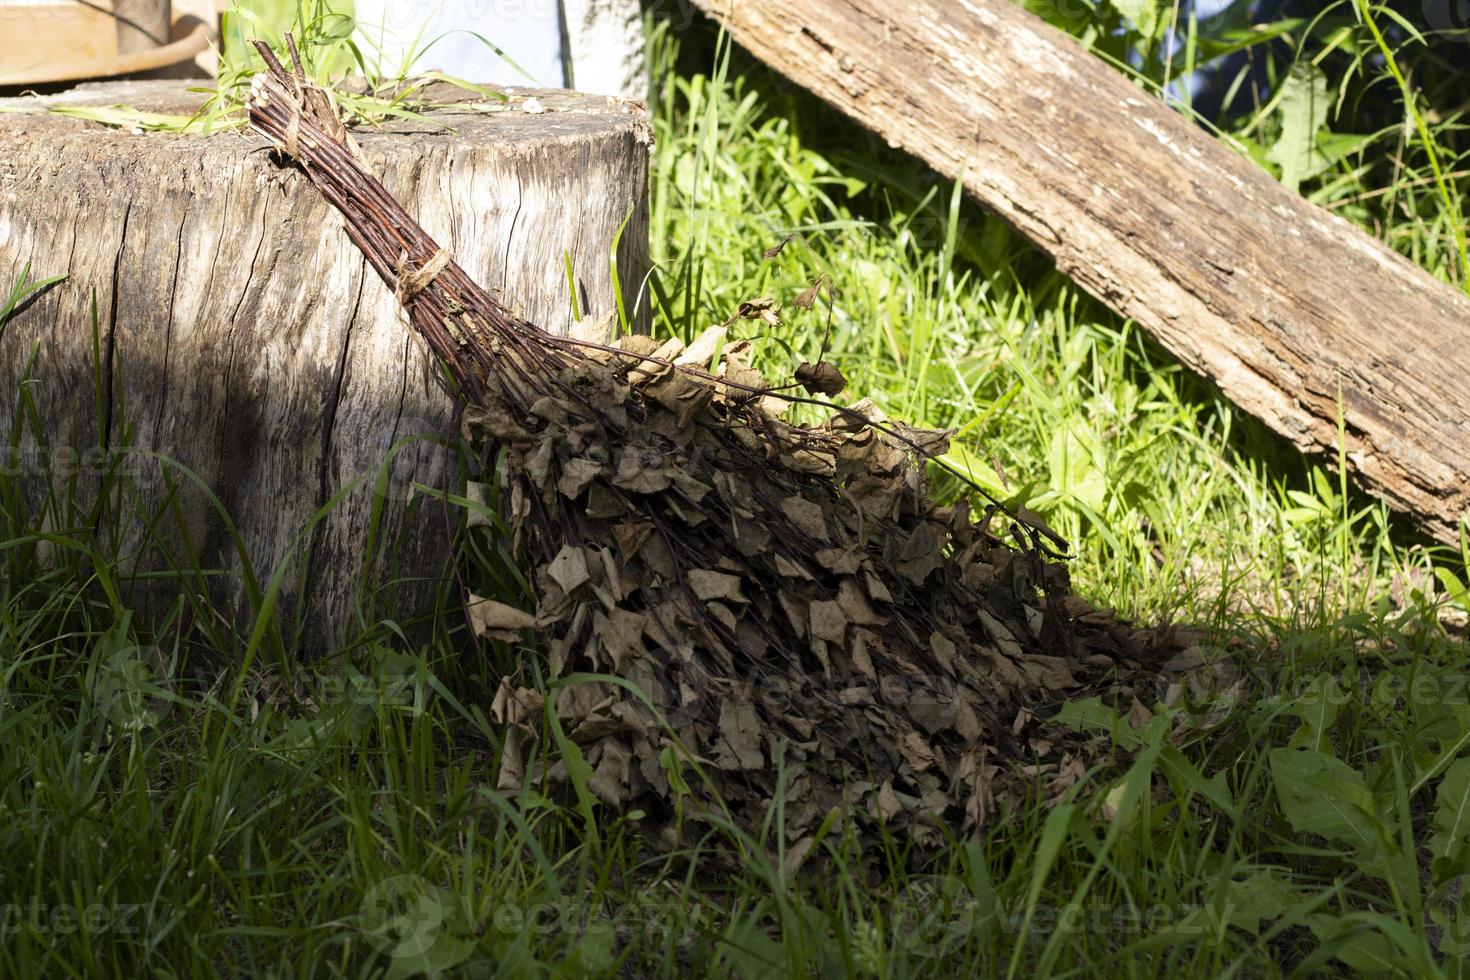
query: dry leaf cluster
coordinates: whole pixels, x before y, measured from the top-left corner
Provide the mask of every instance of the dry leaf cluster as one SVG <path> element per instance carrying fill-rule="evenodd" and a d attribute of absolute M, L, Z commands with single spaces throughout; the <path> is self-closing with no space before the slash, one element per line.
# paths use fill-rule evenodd
<path fill-rule="evenodd" d="M 616 345 L 553 336 L 507 312 L 462 272 L 374 179 L 324 120 L 307 82 L 269 59 L 273 73 L 257 79 L 250 108 L 253 126 L 292 156 L 346 219 L 348 233 L 404 304 L 409 321 L 454 375 L 469 437 L 501 452 L 499 500 L 537 597 L 533 614 L 472 596 L 467 612 L 478 635 L 520 642 L 533 633 L 545 643 L 553 676 L 594 673 L 623 681 L 581 680 L 555 689 L 555 717 L 589 769 L 587 784 L 609 807 L 639 807 L 667 827 L 717 810 L 757 827 L 780 790 L 786 834 L 797 861 L 834 808 L 868 829 L 880 822 L 921 835 L 974 830 L 990 818 L 1007 780 L 1063 787 L 1084 771 L 1083 740 L 1046 731 L 1041 719 L 1060 700 L 1101 692 L 1126 707 L 1168 644 L 1148 643 L 1070 594 L 1065 566 L 1048 555 L 1047 532 L 996 507 L 936 506 L 923 467 L 946 446 L 946 435 L 887 421 L 870 403 L 837 409 L 820 425 L 796 425 L 784 417 L 789 406 L 749 364 L 749 347 L 716 326 L 687 346 L 631 335 Z M 547 707 L 528 673 L 505 679 L 492 707 L 507 735 L 499 779 L 506 790 L 568 781 L 567 758 L 539 771 Z M 810 390 L 840 390 L 840 376 L 819 364 L 803 366 Z"/>
<path fill-rule="evenodd" d="M 547 639 L 551 672 L 615 675 L 637 688 L 591 679 L 561 688 L 552 707 L 591 769 L 590 787 L 607 805 L 672 815 L 677 790 L 757 827 L 782 783 L 785 827 L 795 848 L 836 808 L 923 834 L 930 824 L 973 830 L 992 814 L 999 781 L 1039 776 L 1055 790 L 1078 776 L 1085 763 L 1073 740 L 1039 734 L 1047 708 L 1066 698 L 1101 692 L 1127 706 L 1165 644 L 1148 644 L 1069 593 L 1066 569 L 1021 534 L 1009 545 L 999 534 L 1019 527 L 995 507 L 976 519 L 966 506 L 935 506 L 914 444 L 938 453 L 945 434 L 896 428 L 870 405 L 835 414 L 822 426 L 794 426 L 748 364 L 746 343 L 726 344 L 714 373 L 697 373 L 726 337 L 716 326 L 689 346 L 628 336 L 615 348 L 589 347 L 567 374 L 580 397 L 544 400 L 529 419 L 493 399 L 465 411 L 467 435 L 505 447 L 499 487 L 517 551 L 532 569 L 538 603 L 534 616 L 474 597 L 468 610 L 481 635 L 513 640 L 530 627 Z M 542 773 L 531 765 L 543 724 L 543 699 L 526 678 L 506 678 L 494 701 L 495 717 L 508 731 L 500 788 L 568 779 L 564 760 Z M 1023 760 L 1031 769 L 1000 769 L 1006 760 Z"/>

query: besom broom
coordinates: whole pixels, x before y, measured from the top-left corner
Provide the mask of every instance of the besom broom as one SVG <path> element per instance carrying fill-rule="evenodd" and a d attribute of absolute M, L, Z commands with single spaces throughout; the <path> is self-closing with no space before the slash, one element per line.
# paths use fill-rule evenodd
<path fill-rule="evenodd" d="M 551 675 L 602 674 L 557 688 L 554 717 L 578 752 L 584 785 L 612 807 L 637 803 L 650 817 L 718 808 L 747 827 L 758 827 L 779 788 L 791 853 L 803 853 L 833 809 L 932 836 L 935 823 L 970 831 L 984 824 L 1015 759 L 1059 785 L 1081 773 L 1081 740 L 1039 730 L 1037 717 L 1058 701 L 1101 691 L 1118 700 L 1151 696 L 1149 665 L 1169 648 L 1095 613 L 1072 594 L 1051 533 L 989 501 L 977 520 L 966 504 L 939 507 L 929 494 L 923 466 L 943 449 L 946 436 L 887 421 L 869 404 L 832 409 L 822 425 L 795 425 L 783 416 L 794 397 L 775 392 L 748 363 L 748 342 L 726 342 L 725 328 L 713 328 L 687 346 L 631 335 L 612 345 L 551 334 L 511 313 L 468 277 L 371 174 L 325 91 L 256 43 L 269 69 L 252 80 L 249 124 L 296 164 L 344 218 L 348 235 L 401 303 L 409 323 L 443 365 L 461 404 L 464 434 L 493 460 L 514 552 L 529 571 L 536 604 L 534 614 L 470 595 L 466 611 L 476 634 L 516 642 L 533 629 L 545 645 Z M 491 707 L 506 736 L 499 777 L 501 789 L 569 778 L 566 760 L 538 772 L 527 761 L 547 705 L 527 677 L 505 677 Z M 817 388 L 833 386 L 819 369 Z"/>

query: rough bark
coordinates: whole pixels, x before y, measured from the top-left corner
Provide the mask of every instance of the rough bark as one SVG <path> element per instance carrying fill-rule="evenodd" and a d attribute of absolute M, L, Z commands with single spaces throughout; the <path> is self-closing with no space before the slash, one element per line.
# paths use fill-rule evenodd
<path fill-rule="evenodd" d="M 1055 260 L 1058 268 L 1119 313 L 1136 320 L 1186 365 L 1219 385 L 1225 394 L 1306 452 L 1332 453 L 1338 445 L 1339 391 L 1349 462 L 1364 486 L 1413 516 L 1430 535 L 1453 542 L 1470 509 L 1470 400 L 1463 395 L 1470 370 L 1470 299 L 1350 225 L 1305 201 L 1082 49 L 1071 38 L 1006 0 L 812 0 L 796 7 L 782 0 L 694 0 L 755 55 L 949 177 L 962 179 L 967 190 Z"/>
<path fill-rule="evenodd" d="M 183 485 L 161 547 L 145 548 L 139 567 L 161 567 L 197 548 L 202 566 L 227 570 L 208 587 L 238 627 L 251 619 L 240 559 L 224 519 L 182 472 L 146 454 L 157 453 L 186 465 L 218 496 L 262 585 L 281 561 L 291 562 L 281 608 L 310 651 L 335 647 L 353 636 L 359 616 L 391 608 L 401 617 L 418 612 L 448 571 L 449 511 L 412 490 L 412 483 L 448 486 L 460 465 L 443 444 L 455 434 L 453 405 L 434 380 L 434 365 L 401 321 L 397 304 L 346 237 L 339 218 L 300 174 L 281 170 L 256 136 L 132 136 L 55 115 L 0 115 L 0 272 L 9 281 L 29 262 L 33 278 L 63 272 L 70 278 L 36 302 L 0 336 L 0 424 L 10 432 L 27 356 L 37 350 L 31 391 L 53 449 L 25 455 L 26 478 L 33 490 L 69 465 L 55 447 L 70 444 L 81 451 L 78 498 L 95 500 L 105 460 L 119 454 L 145 508 L 155 510 L 168 501 L 165 476 Z M 640 105 L 543 91 L 544 112 L 526 112 L 519 98 L 503 111 L 436 115 L 437 125 L 395 122 L 361 136 L 362 147 L 381 179 L 479 282 L 502 288 L 502 299 L 552 330 L 565 330 L 573 316 L 565 256 L 575 270 L 578 309 L 585 318 L 616 312 L 612 252 L 627 311 L 637 320 L 646 252 L 647 124 Z M 198 103 L 178 82 L 88 86 L 54 100 L 175 111 Z M 362 473 L 379 471 L 393 446 L 414 436 L 381 491 L 370 476 L 302 538 L 315 511 Z M 144 522 L 134 513 L 121 527 L 124 551 L 145 546 Z M 97 357 L 90 326 L 94 302 L 98 321 Z"/>

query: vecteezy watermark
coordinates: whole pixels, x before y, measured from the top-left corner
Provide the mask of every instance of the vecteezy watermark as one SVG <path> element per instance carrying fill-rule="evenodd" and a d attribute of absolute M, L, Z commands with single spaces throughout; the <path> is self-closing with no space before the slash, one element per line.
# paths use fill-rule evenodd
<path fill-rule="evenodd" d="M 898 236 L 899 244 L 906 243 L 921 251 L 937 250 L 945 247 L 950 240 L 963 241 L 968 233 L 970 222 L 968 218 L 959 215 L 953 222 L 944 216 L 920 213 L 913 216 L 903 224 Z"/>
<path fill-rule="evenodd" d="M 425 957 L 440 939 L 446 919 L 446 902 L 440 889 L 421 876 L 408 873 L 384 879 L 366 893 L 358 924 L 370 946 L 392 959 Z"/>
<path fill-rule="evenodd" d="M 413 497 L 419 485 L 434 488 L 442 488 L 454 450 L 445 440 L 454 428 L 449 422 L 406 413 L 398 420 L 393 432 L 340 445 L 339 475 L 345 480 L 361 477 L 363 482 L 358 491 L 364 488 L 375 499 L 396 503 L 405 503 Z"/>
<path fill-rule="evenodd" d="M 93 702 L 113 726 L 124 731 L 142 731 L 156 726 L 170 710 L 173 685 L 171 666 L 160 648 L 123 642 L 100 651 L 98 660 L 92 673 L 90 686 Z"/>
<path fill-rule="evenodd" d="M 99 446 L 80 448 L 69 445 L 41 446 L 23 445 L 0 447 L 0 479 L 47 478 L 63 480 L 72 477 L 99 479 L 131 478 L 137 482 L 161 469 L 160 464 L 145 452 Z"/>
<path fill-rule="evenodd" d="M 631 908 L 609 915 L 562 896 L 535 902 L 503 901 L 476 916 L 453 893 L 416 874 L 402 874 L 382 880 L 365 894 L 358 924 L 368 944 L 380 954 L 397 962 L 399 971 L 422 964 L 441 970 L 468 960 L 482 937 L 497 942 L 518 937 L 553 936 L 609 936 L 635 911 Z M 650 913 L 643 918 L 646 928 L 653 928 L 658 917 Z"/>
<path fill-rule="evenodd" d="M 986 916 L 964 884 L 957 877 L 924 875 L 910 878 L 893 905 L 894 940 L 914 956 L 938 958 L 956 951 L 968 938 L 977 936 Z"/>
<path fill-rule="evenodd" d="M 508 24 L 557 23 L 563 16 L 563 0 L 459 0 L 452 12 L 458 24 L 480 24 L 497 22 Z M 406 0 L 382 5 L 372 14 L 359 21 L 360 28 L 371 40 L 386 35 L 390 40 L 411 41 L 419 34 L 424 22 L 442 8 L 442 0 Z M 692 25 L 701 12 L 692 0 L 644 0 L 642 8 L 644 12 L 667 22 L 672 30 L 683 30 Z"/>
<path fill-rule="evenodd" d="M 527 903 L 506 902 L 498 905 L 490 919 L 490 928 L 503 938 L 530 934 L 542 935 L 583 936 L 612 933 L 616 928 L 615 918 L 605 915 L 589 915 L 570 900 L 561 899 Z"/>
<path fill-rule="evenodd" d="M 33 896 L 25 902 L 0 903 L 0 937 L 13 937 L 25 934 L 40 936 L 62 936 L 84 933 L 94 935 L 108 933 L 135 934 L 140 931 L 143 906 L 138 904 L 114 904 L 92 903 L 84 906 L 65 902 L 56 903 L 43 901 L 39 896 Z"/>
<path fill-rule="evenodd" d="M 1456 875 L 1431 889 L 1424 904 L 1426 925 L 1438 951 L 1445 956 L 1460 958 L 1470 956 L 1470 875 Z"/>
<path fill-rule="evenodd" d="M 364 707 L 388 706 L 405 707 L 415 704 L 416 688 L 422 676 L 418 660 L 411 655 L 394 653 L 383 657 L 370 673 L 364 673 L 347 664 L 343 669 L 315 678 L 320 705 L 334 705 Z"/>
<path fill-rule="evenodd" d="M 1029 906 L 1021 901 L 980 903 L 961 879 L 953 876 L 921 876 L 910 879 L 890 909 L 894 941 L 912 956 L 938 959 L 958 952 L 965 943 L 981 937 L 988 929 L 1011 935 L 1045 936 L 1058 933 L 1126 937 L 1167 934 L 1207 941 L 1223 936 L 1234 908 L 1229 903 L 1221 907 L 1195 903 L 1174 904 L 1091 901 Z"/>

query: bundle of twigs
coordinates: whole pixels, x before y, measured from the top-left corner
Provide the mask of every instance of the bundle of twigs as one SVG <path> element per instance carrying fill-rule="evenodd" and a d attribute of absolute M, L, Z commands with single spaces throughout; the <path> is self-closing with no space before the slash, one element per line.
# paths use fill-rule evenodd
<path fill-rule="evenodd" d="M 991 502 L 976 521 L 966 506 L 937 507 L 927 492 L 923 466 L 946 436 L 884 421 L 870 408 L 837 408 L 823 425 L 798 426 L 782 418 L 790 399 L 777 398 L 747 362 L 747 347 L 715 328 L 687 347 L 632 335 L 614 346 L 552 335 L 508 312 L 465 274 L 372 176 L 325 93 L 259 46 L 270 70 L 254 79 L 249 104 L 250 125 L 296 162 L 345 219 L 348 234 L 400 301 L 413 328 L 443 362 L 464 401 L 467 434 L 506 453 L 497 478 L 517 554 L 530 570 L 537 605 L 533 616 L 489 600 L 472 599 L 468 615 L 479 634 L 510 638 L 533 626 L 548 643 L 552 672 L 611 674 L 629 683 L 593 681 L 560 687 L 555 716 L 591 770 L 586 785 L 611 805 L 636 799 L 651 812 L 671 812 L 685 786 L 701 806 L 718 806 L 755 825 L 782 782 L 785 830 L 795 845 L 842 802 L 871 819 L 918 826 L 928 819 L 975 827 L 991 809 L 998 760 L 1023 756 L 1057 779 L 1081 771 L 1062 741 L 1029 737 L 1036 706 L 1107 683 L 1116 695 L 1138 666 L 1126 630 L 1077 619 L 1084 608 L 1068 593 L 1066 569 L 1044 554 L 1045 530 L 1021 522 Z M 499 773 L 502 786 L 568 776 L 563 762 L 541 773 L 525 749 L 541 729 L 543 699 L 522 678 L 506 678 L 493 706 L 508 735 Z"/>

